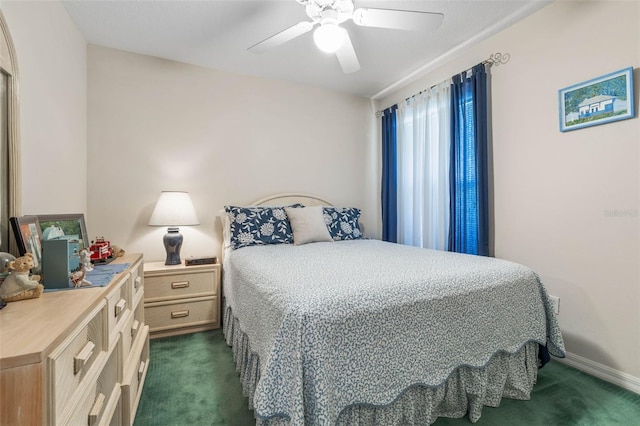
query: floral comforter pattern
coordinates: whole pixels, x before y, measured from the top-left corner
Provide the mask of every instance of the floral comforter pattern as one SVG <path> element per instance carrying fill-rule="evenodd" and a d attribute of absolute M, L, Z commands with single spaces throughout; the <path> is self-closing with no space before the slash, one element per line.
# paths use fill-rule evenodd
<path fill-rule="evenodd" d="M 460 366 L 483 367 L 498 353 L 514 354 L 532 341 L 546 346 L 552 355 L 564 357 L 564 344 L 545 289 L 535 273 L 524 266 L 503 260 L 422 249 L 372 240 L 353 240 L 293 246 L 288 244 L 247 247 L 229 252 L 225 258 L 223 287 L 225 302 L 259 362 L 258 379 L 251 399 L 257 418 L 284 417 L 292 424 L 335 424 L 342 410 L 358 404 L 388 405 L 411 386 L 436 387 L 444 382 Z"/>

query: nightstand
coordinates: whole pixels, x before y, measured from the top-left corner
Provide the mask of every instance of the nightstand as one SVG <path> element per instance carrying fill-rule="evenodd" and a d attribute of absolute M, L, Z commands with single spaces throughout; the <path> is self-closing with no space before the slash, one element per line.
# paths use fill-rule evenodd
<path fill-rule="evenodd" d="M 213 329 L 220 327 L 220 290 L 221 264 L 190 266 L 178 265 L 168 266 L 161 262 L 144 263 L 144 279 L 145 283 L 144 304 L 145 321 L 150 327 L 151 338 L 163 337 Z"/>

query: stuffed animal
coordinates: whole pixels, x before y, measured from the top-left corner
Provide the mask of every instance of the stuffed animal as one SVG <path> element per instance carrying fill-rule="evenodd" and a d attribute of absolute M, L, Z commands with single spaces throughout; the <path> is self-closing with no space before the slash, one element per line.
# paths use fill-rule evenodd
<path fill-rule="evenodd" d="M 94 269 L 90 259 L 91 252 L 87 249 L 84 249 L 79 252 L 80 262 L 79 269 L 71 274 L 71 280 L 75 288 L 86 286 L 91 286 L 92 284 L 90 281 L 86 280 L 86 272 L 92 271 Z"/>
<path fill-rule="evenodd" d="M 93 265 L 91 262 L 91 254 L 90 250 L 85 248 L 79 252 L 80 264 L 84 271 L 88 272 L 93 270 Z"/>
<path fill-rule="evenodd" d="M 77 288 L 86 286 L 90 286 L 93 284 L 89 281 L 85 279 L 86 275 L 85 267 L 81 266 L 79 270 L 71 274 L 71 280 L 74 285 L 74 288 Z"/>
<path fill-rule="evenodd" d="M 44 285 L 38 283 L 40 276 L 36 275 L 29 276 L 29 271 L 34 265 L 33 255 L 27 252 L 25 255 L 9 262 L 8 266 L 11 271 L 0 287 L 0 299 L 6 302 L 11 302 L 20 300 L 40 297 L 44 289 Z"/>
<path fill-rule="evenodd" d="M 112 247 L 114 257 L 120 257 L 124 256 L 125 252 L 125 250 L 118 246 L 114 245 Z"/>

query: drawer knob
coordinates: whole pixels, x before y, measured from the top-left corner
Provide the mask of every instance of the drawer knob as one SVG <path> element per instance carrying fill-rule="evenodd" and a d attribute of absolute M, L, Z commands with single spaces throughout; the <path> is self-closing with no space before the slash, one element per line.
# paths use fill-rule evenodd
<path fill-rule="evenodd" d="M 189 286 L 189 282 L 187 281 L 182 281 L 180 282 L 172 282 L 171 286 L 173 290 L 174 289 L 188 288 Z"/>
<path fill-rule="evenodd" d="M 125 299 L 120 299 L 120 300 L 115 306 L 115 311 L 114 313 L 117 318 L 126 308 L 127 303 Z"/>
<path fill-rule="evenodd" d="M 144 374 L 145 366 L 146 365 L 144 361 L 141 361 L 139 365 L 138 372 L 138 381 L 139 383 L 142 378 L 143 374 Z"/>
<path fill-rule="evenodd" d="M 86 363 L 91 357 L 93 353 L 95 348 L 95 344 L 89 340 L 78 353 L 74 358 L 74 376 L 83 368 Z"/>
<path fill-rule="evenodd" d="M 134 288 L 137 290 L 142 282 L 142 277 L 138 276 L 134 281 Z"/>
<path fill-rule="evenodd" d="M 173 319 L 185 317 L 189 316 L 189 310 L 180 310 L 182 311 L 177 311 L 171 312 L 171 318 Z"/>
<path fill-rule="evenodd" d="M 88 420 L 88 425 L 91 426 L 97 424 L 99 417 L 102 412 L 105 400 L 106 399 L 104 394 L 100 393 L 97 397 L 89 413 Z"/>
<path fill-rule="evenodd" d="M 135 339 L 135 335 L 136 336 L 139 329 L 140 323 L 138 320 L 134 320 L 134 321 L 131 328 L 131 335 L 132 339 Z"/>

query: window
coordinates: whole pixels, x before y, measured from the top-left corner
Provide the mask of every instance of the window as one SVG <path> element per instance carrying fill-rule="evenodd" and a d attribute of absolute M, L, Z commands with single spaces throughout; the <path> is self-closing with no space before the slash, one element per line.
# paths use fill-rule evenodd
<path fill-rule="evenodd" d="M 459 133 L 464 134 L 464 138 L 460 140 L 461 145 L 460 154 L 462 158 L 455 170 L 455 178 L 456 192 L 463 207 L 455 211 L 457 223 L 461 224 L 464 230 L 461 234 L 465 241 L 464 247 L 468 247 L 467 254 L 478 254 L 477 246 L 478 232 L 478 217 L 477 213 L 478 207 L 477 178 L 476 166 L 477 162 L 475 144 L 474 109 L 473 98 L 470 86 L 466 86 L 463 94 L 464 99 L 461 105 L 462 110 L 460 114 L 465 119 L 460 121 Z"/>
<path fill-rule="evenodd" d="M 450 119 L 450 79 L 422 93 L 411 98 L 398 107 L 398 153 L 397 164 L 398 174 L 397 227 L 399 243 L 421 247 L 444 250 L 448 250 L 449 212 Z"/>
<path fill-rule="evenodd" d="M 396 112 L 397 124 L 392 120 L 382 123 L 383 134 L 383 239 L 409 245 L 489 256 L 489 238 L 488 119 L 487 74 L 484 64 L 478 64 L 470 70 L 462 73 L 389 109 L 390 113 Z M 397 158 L 386 146 L 397 139 Z M 397 172 L 397 181 L 384 178 Z M 396 199 L 384 196 L 397 191 Z M 397 220 L 386 220 L 386 216 Z M 398 237 L 386 239 L 389 235 Z"/>

